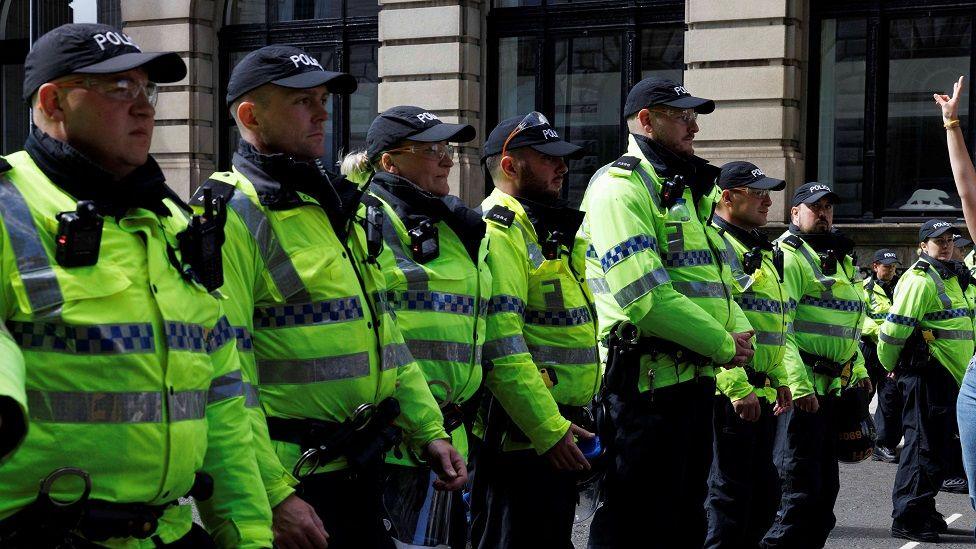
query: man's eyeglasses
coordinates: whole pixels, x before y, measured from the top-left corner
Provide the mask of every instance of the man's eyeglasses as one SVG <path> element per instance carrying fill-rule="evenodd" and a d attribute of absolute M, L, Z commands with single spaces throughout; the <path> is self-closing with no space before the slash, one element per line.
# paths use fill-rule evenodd
<path fill-rule="evenodd" d="M 694 123 L 698 117 L 698 113 L 693 110 L 680 110 L 661 108 L 655 108 L 650 110 L 664 115 L 668 117 L 682 122 L 687 125 Z"/>
<path fill-rule="evenodd" d="M 747 187 L 739 187 L 731 190 L 738 191 L 742 191 L 747 194 L 757 198 L 764 198 L 770 195 L 770 191 L 767 189 L 755 189 Z"/>
<path fill-rule="evenodd" d="M 147 82 L 143 83 L 129 78 L 118 78 L 108 79 L 87 76 L 82 78 L 54 83 L 61 88 L 84 88 L 92 90 L 111 99 L 119 101 L 135 101 L 142 93 L 154 108 L 158 98 L 158 85 L 154 82 Z"/>
<path fill-rule="evenodd" d="M 453 158 L 456 150 L 454 146 L 449 144 L 436 143 L 428 145 L 416 145 L 406 146 L 390 150 L 385 152 L 392 153 L 397 153 L 408 152 L 420 155 L 432 160 L 441 161 L 446 157 Z"/>

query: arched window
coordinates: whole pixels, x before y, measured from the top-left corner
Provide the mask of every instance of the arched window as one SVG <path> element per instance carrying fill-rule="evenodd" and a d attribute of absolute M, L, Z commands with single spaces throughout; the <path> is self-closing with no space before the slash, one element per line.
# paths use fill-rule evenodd
<path fill-rule="evenodd" d="M 326 123 L 326 147 L 325 164 L 332 166 L 339 159 L 341 153 L 363 147 L 366 131 L 376 112 L 379 80 L 377 74 L 378 40 L 378 0 L 230 0 L 225 9 L 225 25 L 219 33 L 220 53 L 220 152 L 217 163 L 223 169 L 228 167 L 239 136 L 228 109 L 223 104 L 228 78 L 233 68 L 247 53 L 268 44 L 285 44 L 300 47 L 316 57 L 325 69 L 350 73 L 357 78 L 359 85 L 357 92 L 347 97 L 333 96 L 328 107 L 329 119 Z"/>

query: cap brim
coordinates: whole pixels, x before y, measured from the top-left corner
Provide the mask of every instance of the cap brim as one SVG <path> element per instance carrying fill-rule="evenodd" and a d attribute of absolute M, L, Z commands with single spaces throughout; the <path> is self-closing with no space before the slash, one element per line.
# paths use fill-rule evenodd
<path fill-rule="evenodd" d="M 957 247 L 963 247 L 968 246 L 973 244 L 972 240 L 965 238 L 961 237 L 956 239 L 955 238 L 954 242 Z"/>
<path fill-rule="evenodd" d="M 543 143 L 530 145 L 530 147 L 539 152 L 550 156 L 561 157 L 577 158 L 582 155 L 583 147 L 561 140 Z"/>
<path fill-rule="evenodd" d="M 786 185 L 786 181 L 767 177 L 763 177 L 757 181 L 744 186 L 750 188 L 764 190 L 779 191 L 784 189 Z"/>
<path fill-rule="evenodd" d="M 900 264 L 902 263 L 896 258 L 892 258 L 894 259 L 888 258 L 890 259 L 875 260 L 875 263 L 878 263 L 883 265 Z"/>
<path fill-rule="evenodd" d="M 817 202 L 822 198 L 829 196 L 834 204 L 840 203 L 840 197 L 835 193 L 831 191 L 820 191 L 801 201 L 793 205 L 806 204 L 812 204 Z"/>
<path fill-rule="evenodd" d="M 692 96 L 685 96 L 672 101 L 661 103 L 665 105 L 680 109 L 693 109 L 700 114 L 709 114 L 715 110 L 715 104 L 713 100 L 705 99 Z"/>
<path fill-rule="evenodd" d="M 951 231 L 955 234 L 959 234 L 955 227 L 945 227 L 936 229 L 928 233 L 929 234 L 923 238 L 928 239 L 937 237 L 942 235 L 947 232 Z"/>
<path fill-rule="evenodd" d="M 80 74 L 109 74 L 123 72 L 138 68 L 145 70 L 150 81 L 158 83 L 170 83 L 179 81 L 187 76 L 187 67 L 182 58 L 176 52 L 156 52 L 154 53 L 129 53 L 117 56 L 95 64 L 71 71 Z"/>
<path fill-rule="evenodd" d="M 350 94 L 356 91 L 358 84 L 355 78 L 350 74 L 328 71 L 321 71 L 316 70 L 306 72 L 280 79 L 271 81 L 274 85 L 295 89 L 304 89 L 316 87 L 322 85 L 327 85 L 329 92 L 339 94 Z"/>
<path fill-rule="evenodd" d="M 431 127 L 417 134 L 405 137 L 408 140 L 420 142 L 436 142 L 445 141 L 462 143 L 467 142 L 475 138 L 476 134 L 476 130 L 473 126 L 465 124 L 458 124 L 442 123 Z"/>

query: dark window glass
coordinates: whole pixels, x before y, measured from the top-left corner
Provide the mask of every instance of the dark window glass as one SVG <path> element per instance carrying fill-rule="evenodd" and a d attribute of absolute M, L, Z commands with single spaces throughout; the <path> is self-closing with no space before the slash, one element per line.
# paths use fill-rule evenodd
<path fill-rule="evenodd" d="M 537 39 L 530 37 L 505 37 L 499 39 L 498 72 L 498 119 L 503 120 L 521 113 L 527 113 L 535 109 L 536 71 L 537 63 Z"/>
<path fill-rule="evenodd" d="M 342 0 L 273 0 L 273 21 L 286 21 L 333 18 L 341 17 Z"/>
<path fill-rule="evenodd" d="M 226 24 L 229 25 L 267 23 L 267 5 L 266 0 L 237 0 L 232 2 L 228 10 Z"/>
<path fill-rule="evenodd" d="M 967 89 L 971 55 L 972 18 L 968 16 L 892 19 L 889 28 L 889 49 L 887 110 L 886 161 L 884 193 L 884 207 L 901 211 L 955 210 L 961 206 L 952 179 L 945 138 L 932 97 L 933 90 L 944 90 L 961 75 L 967 75 Z M 963 129 L 969 127 L 968 100 L 960 104 L 959 115 Z M 968 90 L 963 90 L 963 98 L 969 97 Z"/>
<path fill-rule="evenodd" d="M 862 212 L 862 187 L 864 180 L 864 113 L 866 65 L 865 60 L 867 24 L 865 19 L 842 20 L 830 19 L 822 22 L 820 83 L 819 141 L 817 163 L 817 180 L 834 183 L 834 190 L 842 197 L 842 202 L 835 207 L 835 216 L 858 217 Z"/>
<path fill-rule="evenodd" d="M 378 91 L 379 79 L 377 75 L 377 67 L 378 45 L 373 44 L 351 46 L 350 53 L 349 73 L 356 77 L 358 84 L 357 92 L 350 97 L 349 141 L 346 150 L 351 151 L 365 148 L 366 133 L 377 112 Z"/>
<path fill-rule="evenodd" d="M 684 60 L 684 26 L 657 26 L 652 28 L 646 28 L 641 31 L 641 78 L 652 76 L 667 78 L 683 84 Z"/>
<path fill-rule="evenodd" d="M 97 18 L 99 23 L 110 25 L 117 28 L 121 28 L 122 24 L 121 15 L 121 0 L 97 0 Z"/>

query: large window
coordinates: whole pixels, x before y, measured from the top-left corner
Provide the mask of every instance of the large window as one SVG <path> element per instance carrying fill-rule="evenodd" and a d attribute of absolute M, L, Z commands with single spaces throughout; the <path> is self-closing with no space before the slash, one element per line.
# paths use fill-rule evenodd
<path fill-rule="evenodd" d="M 227 80 L 234 66 L 249 52 L 268 44 L 286 44 L 300 47 L 316 57 L 325 69 L 350 73 L 358 80 L 358 90 L 350 96 L 333 96 L 328 107 L 329 117 L 325 126 L 326 144 L 325 164 L 333 166 L 344 152 L 364 147 L 366 131 L 376 112 L 378 91 L 377 63 L 378 49 L 377 26 L 378 0 L 236 0 L 227 3 L 224 26 L 219 34 L 221 75 L 220 102 L 221 141 L 218 162 L 222 169 L 228 167 L 239 138 L 235 125 L 223 103 Z"/>
<path fill-rule="evenodd" d="M 836 212 L 840 218 L 888 221 L 911 220 L 923 217 L 957 215 L 960 205 L 953 183 L 946 148 L 945 132 L 932 98 L 932 92 L 951 93 L 952 84 L 961 74 L 968 78 L 959 115 L 971 149 L 974 134 L 969 115 L 973 104 L 969 81 L 976 56 L 973 47 L 973 6 L 976 2 L 890 1 L 848 2 L 825 0 L 813 3 L 811 93 L 808 142 L 808 177 L 833 184 L 845 200 Z"/>
<path fill-rule="evenodd" d="M 580 202 L 588 180 L 596 169 L 620 156 L 626 146 L 626 131 L 621 118 L 622 105 L 630 87 L 645 76 L 658 75 L 681 82 L 683 78 L 684 1 L 665 1 L 495 0 L 488 18 L 489 46 L 489 97 L 486 116 L 489 129 L 500 120 L 535 110 L 545 113 L 563 138 L 585 147 L 585 157 L 569 162 L 570 171 L 563 189 L 564 197 L 576 205 Z"/>

